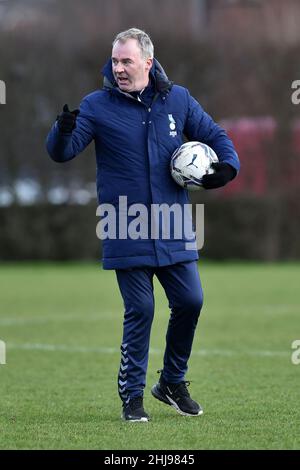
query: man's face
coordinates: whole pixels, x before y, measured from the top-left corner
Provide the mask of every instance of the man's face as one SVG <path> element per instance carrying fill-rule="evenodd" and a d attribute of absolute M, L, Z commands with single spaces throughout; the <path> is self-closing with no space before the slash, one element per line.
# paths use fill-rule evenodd
<path fill-rule="evenodd" d="M 117 41 L 112 50 L 112 68 L 113 74 L 118 86 L 121 90 L 126 92 L 139 91 L 147 86 L 149 79 L 149 71 L 151 68 L 153 60 L 149 58 L 145 59 L 142 57 L 140 47 L 135 39 L 129 39 L 124 42 Z"/>

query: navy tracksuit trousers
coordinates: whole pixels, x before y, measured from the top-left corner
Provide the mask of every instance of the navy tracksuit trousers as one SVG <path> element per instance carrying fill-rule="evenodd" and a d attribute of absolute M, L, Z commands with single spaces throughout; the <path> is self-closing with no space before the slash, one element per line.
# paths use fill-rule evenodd
<path fill-rule="evenodd" d="M 145 387 L 151 327 L 154 313 L 153 278 L 155 274 L 166 293 L 171 311 L 166 337 L 166 346 L 164 355 L 163 376 L 166 381 L 173 383 L 181 382 L 184 378 L 187 368 L 187 363 L 190 356 L 195 331 L 203 300 L 202 289 L 196 261 L 175 264 L 163 267 L 153 267 L 122 269 L 116 270 L 117 279 L 124 303 L 125 309 L 123 332 L 123 338 L 121 348 L 121 361 L 118 379 L 119 394 L 123 402 L 128 402 L 130 398 L 141 396 Z"/>

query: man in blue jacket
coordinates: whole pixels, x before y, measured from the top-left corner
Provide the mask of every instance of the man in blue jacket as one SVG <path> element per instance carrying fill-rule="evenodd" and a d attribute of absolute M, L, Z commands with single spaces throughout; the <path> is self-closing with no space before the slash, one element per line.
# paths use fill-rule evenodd
<path fill-rule="evenodd" d="M 124 209 L 120 203 L 120 195 L 125 199 L 129 208 L 141 203 L 151 212 L 152 206 L 165 204 L 169 207 L 176 203 L 180 208 L 189 203 L 188 192 L 175 183 L 170 174 L 170 159 L 172 154 L 184 141 L 184 137 L 190 140 L 203 142 L 212 147 L 218 156 L 220 162 L 215 165 L 215 174 L 204 176 L 203 185 L 206 190 L 223 186 L 235 177 L 239 169 L 239 161 L 232 143 L 223 129 L 218 126 L 186 89 L 170 82 L 161 66 L 155 58 L 153 45 L 148 35 L 139 29 L 132 28 L 117 35 L 113 42 L 112 57 L 103 68 L 104 82 L 103 88 L 86 96 L 80 104 L 80 110 L 70 111 L 67 104 L 50 131 L 47 141 L 47 149 L 52 159 L 58 162 L 64 162 L 76 157 L 93 139 L 95 144 L 97 167 L 97 191 L 99 203 L 113 205 L 120 222 Z M 133 238 L 125 235 L 103 239 L 103 268 L 115 270 L 125 309 L 118 386 L 119 394 L 123 404 L 122 418 L 129 421 L 148 421 L 149 417 L 143 406 L 143 394 L 146 382 L 150 333 L 154 311 L 153 278 L 155 274 L 165 291 L 171 311 L 167 333 L 163 365 L 158 383 L 151 388 L 152 395 L 162 402 L 172 406 L 181 415 L 198 416 L 203 413 L 201 406 L 190 397 L 185 379 L 195 331 L 203 301 L 202 289 L 197 267 L 198 254 L 196 248 L 187 250 L 185 233 L 182 237 L 165 237 L 160 230 L 157 236 Z"/>

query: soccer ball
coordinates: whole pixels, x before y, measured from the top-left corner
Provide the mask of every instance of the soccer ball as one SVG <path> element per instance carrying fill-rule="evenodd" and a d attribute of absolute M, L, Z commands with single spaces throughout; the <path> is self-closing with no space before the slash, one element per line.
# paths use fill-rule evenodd
<path fill-rule="evenodd" d="M 211 174 L 216 171 L 210 166 L 214 162 L 219 162 L 218 157 L 212 148 L 205 144 L 197 141 L 191 141 L 182 145 L 176 149 L 171 158 L 171 174 L 174 180 L 182 187 L 189 190 L 199 190 L 202 186 L 202 177 L 207 174 Z"/>

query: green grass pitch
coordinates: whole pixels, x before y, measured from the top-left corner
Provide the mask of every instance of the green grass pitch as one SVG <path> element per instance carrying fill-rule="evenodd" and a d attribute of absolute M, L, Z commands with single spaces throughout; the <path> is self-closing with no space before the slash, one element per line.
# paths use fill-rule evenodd
<path fill-rule="evenodd" d="M 119 352 L 122 330 L 123 306 L 113 271 L 103 271 L 97 264 L 3 264 L 0 269 L 0 339 L 6 342 L 6 364 L 0 366 L 0 449 L 177 449 L 300 449 L 299 425 L 300 421 L 300 365 L 291 364 L 292 341 L 300 339 L 299 264 L 214 263 L 200 262 L 199 268 L 204 290 L 205 304 L 201 314 L 186 379 L 191 380 L 190 393 L 204 407 L 204 415 L 196 418 L 179 416 L 176 411 L 152 398 L 150 388 L 158 377 L 156 371 L 161 367 L 169 312 L 164 292 L 159 284 L 155 282 L 156 308 L 151 339 L 151 349 L 145 394 L 145 407 L 152 419 L 150 423 L 127 423 L 120 420 L 121 407 L 117 391 L 117 376 L 120 356 Z"/>

